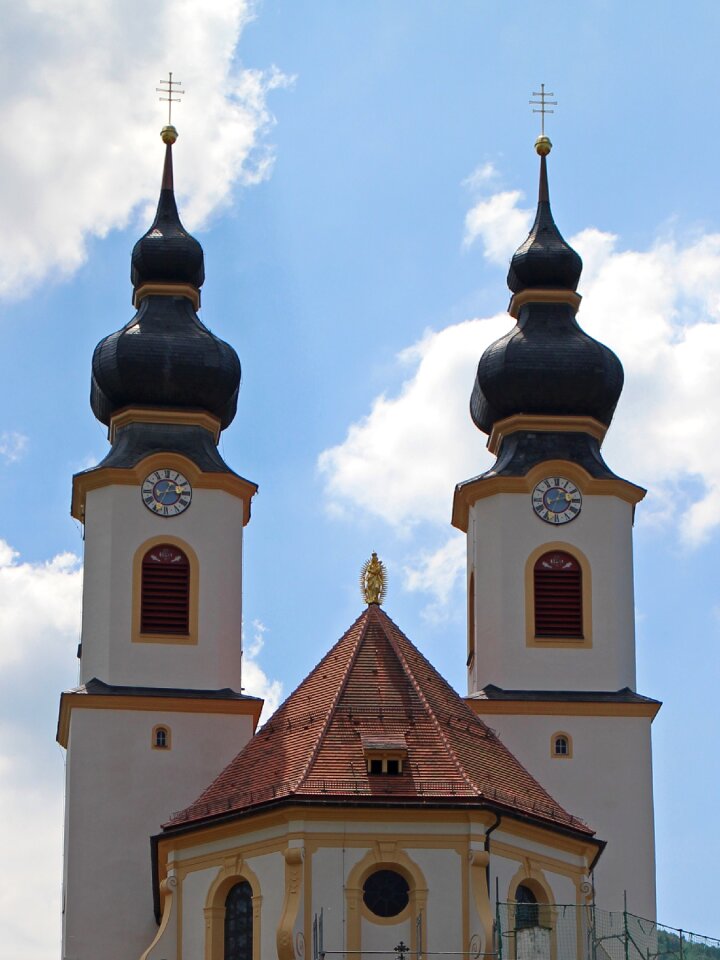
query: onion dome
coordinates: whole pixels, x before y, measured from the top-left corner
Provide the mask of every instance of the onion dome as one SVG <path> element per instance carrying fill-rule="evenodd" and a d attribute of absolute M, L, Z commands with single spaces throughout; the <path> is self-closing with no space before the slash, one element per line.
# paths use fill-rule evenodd
<path fill-rule="evenodd" d="M 200 243 L 185 230 L 179 217 L 174 192 L 172 156 L 172 145 L 176 136 L 174 129 L 166 127 L 163 132 L 166 148 L 165 163 L 159 201 L 155 218 L 150 228 L 135 244 L 131 259 L 131 281 L 136 289 L 146 282 L 163 282 L 188 283 L 200 289 L 204 281 L 204 264 L 203 251 Z"/>
<path fill-rule="evenodd" d="M 539 137 L 535 147 L 541 158 L 539 199 L 536 218 L 528 238 L 513 256 L 507 282 L 514 295 L 509 309 L 517 322 L 515 328 L 487 348 L 480 360 L 470 406 L 472 418 L 481 431 L 490 434 L 495 423 L 513 415 L 592 417 L 608 427 L 623 387 L 622 364 L 611 350 L 585 333 L 574 318 L 581 298 L 575 292 L 582 268 L 581 259 L 562 237 L 553 220 L 549 199 L 546 158 L 551 146 L 548 137 Z"/>
<path fill-rule="evenodd" d="M 204 410 L 217 417 L 223 429 L 231 423 L 235 415 L 241 373 L 239 360 L 234 349 L 209 331 L 198 318 L 199 288 L 204 279 L 203 251 L 199 243 L 185 231 L 179 218 L 173 190 L 172 146 L 177 135 L 173 127 L 165 127 L 162 134 L 167 146 L 160 199 L 153 227 L 136 243 L 132 256 L 132 277 L 137 313 L 125 327 L 103 339 L 95 349 L 92 362 L 91 404 L 95 416 L 107 425 L 114 414 L 124 407 L 142 407 Z"/>
<path fill-rule="evenodd" d="M 507 279 L 508 286 L 514 294 L 529 288 L 547 288 L 576 291 L 582 269 L 582 260 L 575 250 L 564 240 L 554 221 L 550 205 L 547 171 L 547 158 L 551 145 L 548 137 L 539 137 L 535 147 L 541 158 L 538 205 L 535 220 L 526 240 L 513 255 Z"/>

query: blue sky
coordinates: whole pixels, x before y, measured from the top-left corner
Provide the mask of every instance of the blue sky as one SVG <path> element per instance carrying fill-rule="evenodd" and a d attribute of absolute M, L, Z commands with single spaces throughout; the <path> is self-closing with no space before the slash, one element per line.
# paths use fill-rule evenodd
<path fill-rule="evenodd" d="M 720 204 L 715 64 L 720 8 L 714 3 L 588 1 L 580 5 L 413 0 L 351 2 L 214 0 L 181 6 L 158 0 L 149 12 L 139 0 L 41 0 L 3 12 L 0 103 L 4 134 L 0 157 L 0 691 L 0 831 L 17 889 L 0 893 L 5 938 L 0 956 L 43 960 L 57 952 L 60 889 L 62 757 L 53 740 L 59 691 L 75 683 L 82 535 L 69 513 L 71 474 L 104 456 L 106 436 L 88 407 L 90 360 L 95 342 L 131 318 L 129 256 L 157 198 L 162 160 L 157 82 L 171 68 L 188 90 L 177 112 L 176 181 L 183 219 L 205 246 L 202 320 L 237 348 L 244 369 L 238 416 L 221 441 L 227 462 L 261 486 L 246 533 L 244 597 L 251 680 L 258 691 L 289 693 L 359 612 L 358 569 L 374 548 L 390 567 L 389 613 L 459 690 L 464 691 L 465 609 L 462 543 L 448 525 L 453 486 L 489 464 L 483 439 L 466 414 L 474 367 L 485 345 L 508 329 L 506 263 L 526 232 L 537 184 L 536 121 L 527 102 L 542 80 L 560 103 L 549 122 L 551 192 L 556 222 L 584 257 L 582 325 L 616 350 L 626 368 L 626 387 L 604 451 L 613 470 L 648 488 L 635 528 L 639 691 L 666 701 L 654 727 L 658 861 L 658 916 L 666 923 L 720 936 L 712 889 L 718 852 L 716 734 L 720 627 L 720 395 Z M 40 925 L 27 907 L 44 896 L 49 922 Z M 39 859 L 48 867 L 38 889 Z"/>

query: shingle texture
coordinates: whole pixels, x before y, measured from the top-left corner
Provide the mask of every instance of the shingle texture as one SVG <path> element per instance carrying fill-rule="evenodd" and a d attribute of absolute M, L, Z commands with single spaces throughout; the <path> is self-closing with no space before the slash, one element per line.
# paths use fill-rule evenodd
<path fill-rule="evenodd" d="M 191 806 L 175 815 L 165 829 L 249 811 L 280 800 L 374 804 L 487 806 L 591 836 L 591 829 L 560 807 L 436 671 L 379 606 L 371 604 L 244 749 Z M 407 753 L 401 775 L 368 774 L 365 753 L 368 743 L 405 744 Z"/>

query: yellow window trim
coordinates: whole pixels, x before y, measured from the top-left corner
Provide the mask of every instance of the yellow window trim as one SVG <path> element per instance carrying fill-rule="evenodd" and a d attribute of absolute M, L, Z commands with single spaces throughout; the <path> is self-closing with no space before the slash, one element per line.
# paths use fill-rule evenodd
<path fill-rule="evenodd" d="M 155 725 L 152 729 L 151 742 L 151 748 L 162 752 L 169 751 L 172 747 L 172 732 L 170 727 L 164 723 Z M 157 745 L 157 733 L 161 730 L 165 731 L 166 737 L 166 742 L 164 746 Z"/>
<path fill-rule="evenodd" d="M 529 556 L 525 566 L 525 592 L 526 646 L 538 648 L 558 648 L 579 649 L 592 647 L 592 590 L 590 565 L 585 555 L 574 545 L 561 541 L 552 541 L 537 547 Z M 562 551 L 571 555 L 580 564 L 582 575 L 582 594 L 583 638 L 567 638 L 537 637 L 535 633 L 535 606 L 534 567 L 537 560 L 547 552 Z"/>
<path fill-rule="evenodd" d="M 258 878 L 240 855 L 224 857 L 223 865 L 209 889 L 204 910 L 206 932 L 204 960 L 224 960 L 224 935 L 225 901 L 230 890 L 235 884 L 245 881 L 249 883 L 252 891 L 253 937 L 253 960 L 261 960 L 261 929 L 262 895 Z"/>
<path fill-rule="evenodd" d="M 197 554 L 187 542 L 175 536 L 158 535 L 143 542 L 136 550 L 133 559 L 132 590 L 132 629 L 131 640 L 135 643 L 150 643 L 192 645 L 198 644 L 199 569 Z M 188 634 L 177 635 L 159 634 L 146 634 L 141 632 L 142 561 L 147 551 L 161 544 L 166 544 L 177 547 L 183 551 L 187 557 L 190 567 L 189 626 Z"/>
<path fill-rule="evenodd" d="M 567 760 L 573 758 L 573 740 L 570 734 L 564 731 L 555 731 L 550 738 L 550 754 L 553 759 Z M 567 741 L 567 751 L 565 754 L 556 752 L 556 740 L 561 737 Z"/>

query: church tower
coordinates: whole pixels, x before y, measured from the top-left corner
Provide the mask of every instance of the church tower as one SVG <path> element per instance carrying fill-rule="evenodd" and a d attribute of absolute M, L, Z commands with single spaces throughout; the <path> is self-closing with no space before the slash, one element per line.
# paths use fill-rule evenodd
<path fill-rule="evenodd" d="M 468 701 L 510 749 L 563 805 L 581 815 L 608 844 L 594 876 L 599 907 L 622 910 L 624 890 L 632 912 L 651 919 L 655 914 L 655 878 L 650 725 L 660 703 L 636 693 L 632 535 L 634 509 L 646 491 L 614 474 L 601 457 L 601 446 L 623 387 L 623 369 L 615 353 L 583 332 L 575 317 L 582 299 L 577 292 L 582 260 L 561 236 L 550 210 L 547 164 L 551 143 L 544 134 L 535 142 L 541 165 L 537 213 L 529 236 L 513 256 L 508 276 L 514 329 L 487 348 L 480 360 L 471 401 L 471 415 L 497 459 L 489 471 L 456 487 L 452 523 L 467 534 L 468 606 Z"/>
<path fill-rule="evenodd" d="M 172 148 L 178 133 L 170 125 L 161 132 L 167 148 L 156 220 L 133 248 L 131 276 L 137 312 L 129 324 L 99 342 L 92 359 L 91 409 L 107 428 L 111 449 L 100 464 L 73 477 L 72 515 L 84 525 L 85 553 L 79 688 L 62 694 L 57 739 L 67 750 L 64 887 L 63 956 L 67 960 L 136 960 L 158 929 L 151 905 L 150 837 L 173 812 L 190 802 L 252 736 L 263 702 L 241 693 L 242 540 L 256 486 L 229 469 L 217 449 L 220 434 L 235 418 L 241 368 L 234 349 L 211 333 L 197 317 L 204 274 L 203 248 L 182 226 L 174 198 Z"/>

